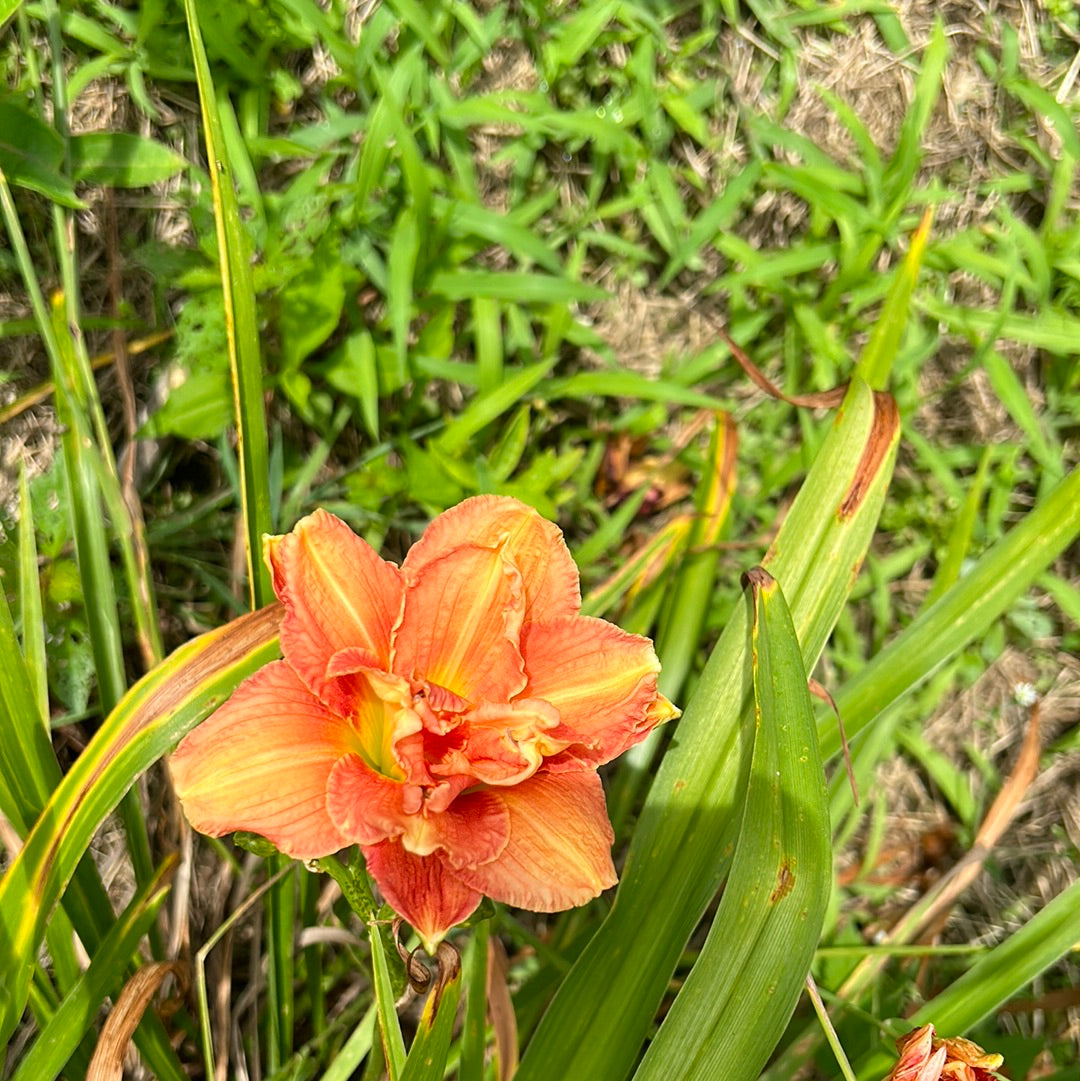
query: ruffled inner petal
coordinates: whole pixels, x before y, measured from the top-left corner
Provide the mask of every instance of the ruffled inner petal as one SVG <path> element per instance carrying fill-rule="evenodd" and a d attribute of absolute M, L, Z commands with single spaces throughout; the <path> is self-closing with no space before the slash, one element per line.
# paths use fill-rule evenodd
<path fill-rule="evenodd" d="M 358 755 L 348 755 L 334 766 L 328 782 L 327 807 L 330 816 L 344 837 L 364 846 L 396 838 L 412 855 L 425 856 L 441 851 L 453 866 L 487 862 L 501 854 L 509 837 L 509 814 L 499 799 L 484 791 L 462 792 L 469 779 L 459 778 L 428 788 L 391 780 L 372 771 Z"/>
<path fill-rule="evenodd" d="M 495 548 L 503 546 L 522 577 L 525 604 L 523 618 L 525 622 L 552 619 L 577 613 L 580 608 L 579 573 L 558 527 L 545 519 L 534 509 L 511 497 L 482 495 L 467 499 L 435 518 L 407 555 L 402 567 L 404 574 L 417 574 L 428 564 L 451 550 L 468 545 Z"/>
<path fill-rule="evenodd" d="M 508 700 L 523 688 L 525 680 L 518 644 L 524 603 L 519 572 L 500 550 L 465 545 L 425 564 L 419 572 L 409 575 L 402 621 L 395 635 L 392 671 L 411 681 L 425 681 L 471 702 Z"/>
<path fill-rule="evenodd" d="M 375 771 L 398 780 L 413 779 L 408 757 L 401 749 L 424 725 L 414 706 L 414 697 L 408 682 L 385 671 L 365 667 L 369 655 L 363 650 L 346 649 L 334 655 L 328 665 L 329 678 L 323 692 L 324 699 L 334 711 L 350 718 L 355 734 L 354 747 Z"/>
<path fill-rule="evenodd" d="M 418 856 L 407 851 L 397 841 L 388 841 L 381 844 L 363 849 L 368 871 L 377 883 L 386 902 L 416 930 L 427 950 L 430 954 L 451 928 L 467 919 L 481 902 L 482 894 L 462 881 L 458 875 L 449 868 L 440 855 Z"/>
<path fill-rule="evenodd" d="M 243 683 L 220 709 L 186 736 L 171 757 L 170 766 L 176 789 L 193 828 L 215 837 L 240 829 L 263 835 L 289 856 L 304 860 L 328 855 L 348 843 L 326 811 L 327 782 L 335 763 L 348 752 L 352 736 L 349 722 L 327 710 L 285 661 L 271 662 Z"/>
<path fill-rule="evenodd" d="M 329 815 L 341 833 L 352 843 L 371 845 L 402 836 L 409 827 L 410 815 L 408 807 L 417 808 L 422 801 L 422 791 L 419 786 L 392 780 L 371 769 L 359 755 L 351 754 L 340 759 L 331 771 L 327 785 L 326 804 Z"/>
<path fill-rule="evenodd" d="M 400 616 L 403 588 L 398 567 L 385 561 L 341 520 L 321 509 L 300 520 L 290 534 L 266 538 L 264 552 L 272 572 L 275 591 L 286 607 L 281 633 L 283 655 L 317 695 L 325 685 L 327 664 L 333 655 L 348 646 L 363 650 L 377 661 L 377 667 L 388 668 L 393 627 Z"/>
<path fill-rule="evenodd" d="M 498 859 L 475 867 L 462 867 L 457 872 L 464 882 L 498 901 L 537 911 L 557 911 L 586 903 L 617 881 L 610 854 L 613 835 L 607 816 L 602 785 L 596 772 L 552 774 L 540 772 L 518 786 L 493 791 L 509 812 L 510 837 Z"/>
<path fill-rule="evenodd" d="M 656 724 L 678 714 L 657 691 L 658 662 L 650 640 L 625 632 L 606 621 L 584 616 L 527 625 L 522 631 L 521 646 L 529 682 L 522 694 L 547 701 L 558 710 L 564 727 L 573 733 L 567 755 L 596 766 L 605 763 L 639 742 Z"/>
<path fill-rule="evenodd" d="M 463 717 L 457 745 L 448 743 L 441 758 L 429 764 L 432 774 L 443 776 L 467 774 L 484 783 L 499 786 L 517 784 L 534 774 L 547 755 L 554 754 L 568 745 L 569 740 L 560 738 L 563 733 L 558 712 L 548 703 L 533 699 L 518 700 L 512 703 L 502 704 L 484 703 Z"/>

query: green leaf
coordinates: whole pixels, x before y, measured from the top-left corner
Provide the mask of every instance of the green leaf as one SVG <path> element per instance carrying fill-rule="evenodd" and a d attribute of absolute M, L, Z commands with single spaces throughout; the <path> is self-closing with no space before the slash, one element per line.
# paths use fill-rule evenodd
<path fill-rule="evenodd" d="M 218 256 L 224 301 L 239 442 L 241 502 L 245 529 L 248 578 L 253 609 L 272 599 L 269 571 L 261 559 L 261 536 L 272 531 L 267 438 L 263 396 L 261 350 L 252 274 L 250 244 L 240 216 L 232 165 L 227 149 L 221 111 L 228 106 L 227 101 L 218 102 L 200 31 L 195 0 L 185 0 L 184 7 L 197 77 L 214 206 Z"/>
<path fill-rule="evenodd" d="M 551 39 L 543 48 L 543 66 L 547 80 L 554 80 L 561 72 L 574 66 L 593 45 L 610 20 L 614 17 L 620 6 L 618 0 L 601 0 L 583 5 L 573 16 L 556 25 Z"/>
<path fill-rule="evenodd" d="M 96 1013 L 107 995 L 116 995 L 122 985 L 126 967 L 137 956 L 139 942 L 150 929 L 170 889 L 163 881 L 175 868 L 175 856 L 164 863 L 152 879 L 138 891 L 101 942 L 84 974 L 65 996 L 49 1023 L 26 1053 L 12 1077 L 12 1081 L 42 1081 L 58 1077 L 93 1023 Z"/>
<path fill-rule="evenodd" d="M 552 359 L 531 365 L 507 376 L 501 386 L 485 394 L 478 395 L 447 427 L 438 441 L 439 448 L 446 454 L 452 455 L 460 452 L 480 430 L 511 408 L 546 376 L 556 362 Z"/>
<path fill-rule="evenodd" d="M 22 647 L 26 663 L 26 669 L 36 700 L 36 716 L 43 728 L 47 729 L 49 716 L 45 628 L 42 603 L 42 583 L 39 571 L 32 503 L 24 460 L 20 465 L 19 486 L 19 599 Z"/>
<path fill-rule="evenodd" d="M 340 252 L 340 236 L 328 233 L 315 247 L 304 263 L 302 270 L 281 291 L 278 324 L 281 334 L 282 363 L 288 368 L 296 368 L 332 335 L 338 325 L 345 302 L 344 270 Z"/>
<path fill-rule="evenodd" d="M 462 985 L 460 967 L 448 980 L 440 969 L 438 980 L 446 979 L 445 983 L 439 982 L 429 995 L 412 1045 L 400 1076 L 401 1081 L 434 1081 L 443 1077 L 445 1073 Z"/>
<path fill-rule="evenodd" d="M 22 0 L 0 0 L 0 27 L 2 27 L 15 13 L 21 5 Z"/>
<path fill-rule="evenodd" d="M 84 208 L 86 204 L 78 198 L 69 180 L 63 176 L 64 144 L 60 135 L 51 127 L 21 107 L 10 102 L 0 101 L 0 173 L 6 177 L 9 184 L 31 189 L 64 206 L 72 208 Z"/>
<path fill-rule="evenodd" d="M 218 370 L 205 370 L 192 373 L 170 392 L 165 402 L 136 433 L 139 438 L 157 438 L 167 435 L 175 435 L 190 439 L 216 439 L 225 431 L 233 417 L 233 404 L 227 371 L 223 366 Z"/>
<path fill-rule="evenodd" d="M 46 802 L 60 778 L 60 772 L 49 737 L 45 719 L 38 710 L 35 685 L 20 648 L 5 589 L 0 588 L 0 657 L 4 658 L 0 670 L 0 751 L 0 774 L 11 801 L 4 809 L 5 816 L 9 814 L 17 830 L 24 833 Z"/>
<path fill-rule="evenodd" d="M 415 210 L 411 207 L 402 211 L 397 221 L 392 240 L 388 263 L 389 277 L 387 304 L 392 331 L 396 364 L 396 381 L 402 384 L 408 377 L 408 336 L 413 311 L 414 279 L 420 243 L 419 224 Z"/>
<path fill-rule="evenodd" d="M 361 330 L 348 336 L 331 358 L 331 365 L 327 371 L 327 380 L 334 388 L 358 401 L 365 428 L 373 440 L 378 439 L 379 415 L 379 396 L 378 367 L 375 343 L 369 331 Z"/>
<path fill-rule="evenodd" d="M 390 1081 L 400 1081 L 406 1058 L 404 1041 L 395 1005 L 396 996 L 393 989 L 386 951 L 377 921 L 371 920 L 367 924 L 371 951 L 374 989 L 380 1030 L 385 1058 Z"/>
<path fill-rule="evenodd" d="M 527 304 L 547 304 L 595 301 L 605 299 L 608 295 L 606 291 L 591 285 L 563 278 L 527 272 L 502 272 L 455 269 L 451 271 L 441 271 L 433 275 L 428 286 L 429 293 L 454 301 L 470 299 L 474 297 L 487 297 Z"/>
<path fill-rule="evenodd" d="M 799 644 L 784 597 L 776 581 L 759 567 L 748 574 L 753 606 L 751 651 L 755 709 L 746 719 L 754 730 L 745 737 L 753 749 L 740 830 L 722 901 L 702 951 L 635 1075 L 635 1081 L 710 1081 L 722 1075 L 726 1081 L 754 1081 L 780 1037 L 798 1001 L 820 934 L 831 889 L 832 861 L 825 779 Z"/>
<path fill-rule="evenodd" d="M 1080 467 L 1071 473 L 1017 525 L 1014 529 L 988 550 L 964 576 L 844 684 L 836 700 L 849 738 L 853 738 L 901 696 L 924 679 L 962 647 L 985 632 L 1080 533 Z M 827 759 L 839 751 L 841 741 L 832 715 L 823 718 L 820 733 L 823 754 Z"/>
<path fill-rule="evenodd" d="M 70 138 L 71 169 L 75 180 L 93 184 L 123 188 L 145 187 L 164 180 L 187 167 L 187 162 L 182 155 L 161 143 L 138 135 L 122 132 L 75 134 Z"/>
<path fill-rule="evenodd" d="M 275 605 L 247 615 L 186 644 L 135 684 L 104 723 L 54 791 L 24 845 L 0 882 L 0 969 L 6 976 L 0 987 L 0 1043 L 6 1042 L 18 1023 L 27 1000 L 32 970 L 49 914 L 63 892 L 94 833 L 141 774 L 228 696 L 241 680 L 277 655 L 277 628 L 282 609 Z"/>
<path fill-rule="evenodd" d="M 897 272 L 885 301 L 883 310 L 860 357 L 859 372 L 874 389 L 884 389 L 888 384 L 888 376 L 900 347 L 902 332 L 907 322 L 910 299 L 917 281 L 930 229 L 931 215 L 927 212 L 912 238 L 909 250 Z"/>
<path fill-rule="evenodd" d="M 749 771 L 746 713 L 753 708 L 747 612 L 739 605 L 732 613 L 681 719 L 641 812 L 613 908 L 564 981 L 527 1048 L 516 1081 L 544 1081 L 552 1076 L 622 1078 L 632 1069 L 688 939 L 726 876 L 737 826 L 735 814 Z M 872 535 L 892 469 L 899 432 L 897 411 L 889 396 L 873 393 L 857 375 L 764 562 L 788 598 L 805 669 L 812 668 L 845 602 Z"/>

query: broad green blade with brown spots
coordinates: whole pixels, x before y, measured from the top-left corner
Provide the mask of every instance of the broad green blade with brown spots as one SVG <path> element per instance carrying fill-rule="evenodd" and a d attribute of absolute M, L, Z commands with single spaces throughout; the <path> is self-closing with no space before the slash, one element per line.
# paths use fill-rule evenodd
<path fill-rule="evenodd" d="M 723 897 L 704 946 L 634 1077 L 640 1081 L 753 1081 L 768 1058 L 795 1008 L 812 960 L 831 892 L 832 856 L 825 780 L 805 670 L 787 604 L 776 580 L 759 567 L 748 573 L 754 705 L 748 739 L 753 747 L 749 776 L 741 811 L 741 824 Z"/>
<path fill-rule="evenodd" d="M 572 968 L 528 1045 L 517 1076 L 518 1081 L 545 1081 L 550 1077 L 619 1079 L 631 1073 L 686 944 L 729 872 L 750 770 L 754 707 L 749 624 L 745 605 L 735 608 L 678 723 L 639 817 L 613 909 Z M 845 603 L 876 526 L 900 436 L 898 415 L 892 397 L 874 391 L 856 375 L 827 433 L 812 468 L 762 564 L 781 586 L 789 607 L 805 671 L 813 667 Z"/>

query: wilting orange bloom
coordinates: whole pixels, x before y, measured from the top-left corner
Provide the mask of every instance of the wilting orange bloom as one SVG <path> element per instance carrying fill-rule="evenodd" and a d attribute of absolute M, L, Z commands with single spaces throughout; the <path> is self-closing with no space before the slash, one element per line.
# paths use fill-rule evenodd
<path fill-rule="evenodd" d="M 475 909 L 483 896 L 532 910 L 553 911 L 583 904 L 617 881 L 609 852 L 613 838 L 597 769 L 678 712 L 657 691 L 658 662 L 650 641 L 580 613 L 579 575 L 558 528 L 515 499 L 479 495 L 436 517 L 399 567 L 382 559 L 342 521 L 321 509 L 300 521 L 291 533 L 266 539 L 265 552 L 285 613 L 281 630 L 282 660 L 270 663 L 242 684 L 227 703 L 181 742 L 170 763 L 177 790 L 193 827 L 214 836 L 241 829 L 261 834 L 291 857 L 311 860 L 357 843 L 386 901 L 413 925 L 429 949 Z"/>
<path fill-rule="evenodd" d="M 998 1054 L 988 1054 L 972 1042 L 962 1038 L 939 1039 L 935 1037 L 933 1025 L 928 1024 L 901 1037 L 897 1042 L 900 1059 L 884 1081 L 985 1081 L 993 1081 L 993 1072 L 1003 1064 L 1003 1057 Z"/>

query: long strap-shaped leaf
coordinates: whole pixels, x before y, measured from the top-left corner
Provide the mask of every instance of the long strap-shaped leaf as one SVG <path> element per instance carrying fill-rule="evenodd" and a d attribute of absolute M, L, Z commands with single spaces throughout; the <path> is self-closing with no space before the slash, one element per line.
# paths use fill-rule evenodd
<path fill-rule="evenodd" d="M 740 832 L 723 898 L 702 952 L 636 1073 L 634 1081 L 752 1081 L 767 1060 L 796 1005 L 817 944 L 830 893 L 832 866 L 826 788 L 805 670 L 788 608 L 776 580 L 758 567 L 748 574 L 753 606 L 751 646 L 755 709 L 751 718 L 753 751 Z"/>
<path fill-rule="evenodd" d="M 614 907 L 567 977 L 530 1042 L 516 1081 L 545 1081 L 552 1077 L 615 1081 L 630 1072 L 684 947 L 727 872 L 749 766 L 746 717 L 754 705 L 746 608 L 737 606 L 678 725 L 674 743 L 665 756 L 640 817 Z M 812 468 L 764 563 L 787 597 L 805 668 L 811 669 L 843 605 L 874 530 L 892 467 L 900 427 L 894 403 L 856 377 Z"/>
<path fill-rule="evenodd" d="M 841 689 L 836 700 L 849 737 L 854 737 L 887 707 L 929 675 L 955 653 L 983 633 L 1008 610 L 1036 579 L 1080 534 L 1080 468 L 1075 468 L 1013 529 L 982 554 L 969 571 L 862 668 Z M 827 759 L 839 751 L 839 734 L 830 716 L 824 719 L 821 734 L 823 753 Z"/>
<path fill-rule="evenodd" d="M 242 617 L 187 643 L 144 677 L 125 695 L 56 789 L 18 855 L 0 883 L 0 1010 L 0 1043 L 6 1042 L 16 1027 L 27 999 L 34 961 L 50 911 L 66 887 L 93 834 L 138 777 L 188 731 L 222 703 L 240 681 L 276 655 L 282 607 L 276 604 Z"/>
<path fill-rule="evenodd" d="M 184 5 L 199 91 L 213 200 L 238 438 L 241 498 L 246 539 L 245 553 L 253 608 L 272 599 L 269 571 L 260 558 L 263 534 L 272 531 L 261 355 L 249 241 L 241 221 L 232 166 L 226 145 L 220 109 L 229 107 L 227 101 L 218 102 L 203 42 L 194 0 L 185 0 Z"/>
<path fill-rule="evenodd" d="M 462 983 L 461 972 L 457 971 L 443 983 L 433 990 L 425 1004 L 418 1029 L 401 1074 L 401 1081 L 433 1081 L 445 1075 Z"/>
<path fill-rule="evenodd" d="M 148 885 L 140 889 L 102 941 L 89 967 L 64 998 L 52 1019 L 26 1053 L 13 1076 L 13 1081 L 51 1081 L 62 1073 L 86 1032 L 95 1021 L 97 1011 L 106 996 L 117 992 L 126 962 L 137 954 L 140 941 L 148 931 L 170 889 L 165 881 L 175 869 L 175 859 L 163 865 Z"/>

